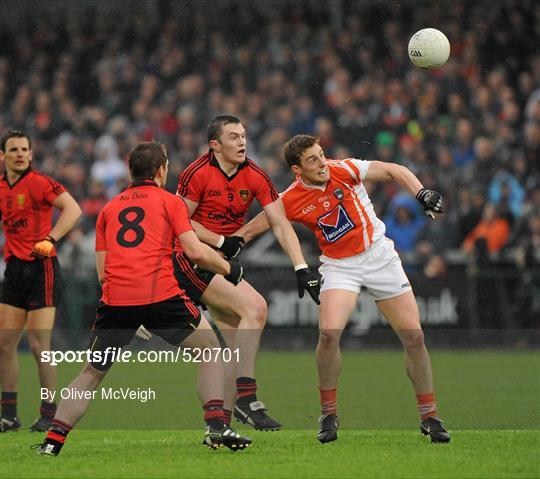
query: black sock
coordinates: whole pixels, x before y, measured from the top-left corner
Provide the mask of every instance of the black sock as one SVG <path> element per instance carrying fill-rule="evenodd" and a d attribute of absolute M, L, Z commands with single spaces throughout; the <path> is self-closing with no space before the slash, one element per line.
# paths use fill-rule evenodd
<path fill-rule="evenodd" d="M 7 417 L 11 418 L 17 416 L 17 392 L 1 392 L 1 417 Z"/>
<path fill-rule="evenodd" d="M 41 418 L 48 419 L 53 419 L 56 413 L 57 408 L 55 403 L 50 403 L 42 400 L 41 403 L 40 408 L 40 412 Z"/>
<path fill-rule="evenodd" d="M 237 403 L 241 405 L 248 405 L 252 402 L 257 401 L 256 393 L 257 389 L 256 381 L 254 378 L 244 377 L 240 377 L 236 379 L 236 383 L 238 394 Z"/>

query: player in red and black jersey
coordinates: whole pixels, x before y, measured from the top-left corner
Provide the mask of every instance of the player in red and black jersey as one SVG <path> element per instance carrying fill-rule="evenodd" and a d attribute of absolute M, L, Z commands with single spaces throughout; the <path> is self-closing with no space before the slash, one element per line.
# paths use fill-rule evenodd
<path fill-rule="evenodd" d="M 0 179 L 0 220 L 5 237 L 4 256 L 7 263 L 0 300 L 0 379 L 2 391 L 1 402 L 0 432 L 19 429 L 21 424 L 17 416 L 17 385 L 19 369 L 17 355 L 17 348 L 25 327 L 27 327 L 29 344 L 37 363 L 41 387 L 53 392 L 56 387 L 56 368 L 40 361 L 41 351 L 50 350 L 50 338 L 61 290 L 61 277 L 54 244 L 73 228 L 81 213 L 79 206 L 63 186 L 47 176 L 39 174 L 31 168 L 32 154 L 30 138 L 22 132 L 11 130 L 2 137 L 0 147 L 0 159 L 4 163 L 5 173 Z M 41 401 L 40 416 L 31 427 L 31 431 L 46 431 L 57 408 L 51 399 Z M 52 220 L 53 208 L 58 208 L 61 212 L 54 226 Z"/>
<path fill-rule="evenodd" d="M 269 219 L 274 233 L 280 244 L 290 257 L 296 271 L 300 297 L 307 291 L 318 304 L 319 279 L 308 269 L 301 251 L 298 239 L 284 212 L 282 202 L 268 175 L 255 163 L 246 157 L 246 134 L 240 120 L 233 116 L 224 115 L 213 118 L 208 127 L 209 152 L 192 163 L 180 176 L 177 194 L 185 199 L 196 234 L 203 242 L 218 249 L 228 258 L 234 258 L 239 254 L 244 244 L 243 238 L 230 235 L 244 224 L 247 211 L 254 199 L 258 201 Z M 221 276 L 196 271 L 178 247 L 175 256 L 175 274 L 180 284 L 185 284 L 189 295 L 205 304 L 227 343 L 240 348 L 243 358 L 236 370 L 229 369 L 227 382 L 230 386 L 225 395 L 225 409 L 229 419 L 234 408 L 235 417 L 257 429 L 268 430 L 279 429 L 282 425 L 267 415 L 265 405 L 256 397 L 255 361 L 267 315 L 267 306 L 263 297 L 245 280 L 234 287 Z"/>
<path fill-rule="evenodd" d="M 115 351 L 128 344 L 141 324 L 173 345 L 189 348 L 219 348 L 219 341 L 208 322 L 181 288 L 173 275 L 172 258 L 172 247 L 175 237 L 186 254 L 197 266 L 222 275 L 234 286 L 242 279 L 242 267 L 229 263 L 210 247 L 199 241 L 192 228 L 185 204 L 180 198 L 164 190 L 168 171 L 168 160 L 164 145 L 156 142 L 146 142 L 134 147 L 129 156 L 129 167 L 133 183 L 104 207 L 98 218 L 96 228 L 96 251 L 98 276 L 102 285 L 103 294 L 97 308 L 97 315 L 90 344 L 92 359 L 67 388 L 71 391 L 95 391 L 113 364 L 106 351 Z M 243 449 L 251 443 L 249 439 L 241 436 L 223 423 L 224 366 L 222 361 L 202 361 L 199 368 L 198 393 L 202 401 L 207 428 L 203 444 L 213 448 L 222 444 L 234 450 Z M 55 455 L 59 453 L 70 430 L 83 416 L 90 403 L 78 395 L 61 400 L 46 439 L 39 449 L 40 454 Z"/>

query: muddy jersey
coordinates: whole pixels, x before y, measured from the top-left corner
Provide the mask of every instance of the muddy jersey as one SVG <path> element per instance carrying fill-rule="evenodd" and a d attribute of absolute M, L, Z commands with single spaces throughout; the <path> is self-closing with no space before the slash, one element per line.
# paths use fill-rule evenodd
<path fill-rule="evenodd" d="M 315 233 L 323 256 L 337 259 L 356 255 L 365 251 L 376 241 L 384 236 L 385 224 L 376 217 L 373 207 L 363 184 L 370 162 L 356 159 L 328 160 L 330 179 L 325 186 L 317 186 L 307 185 L 299 178 L 281 195 L 288 219 L 305 225 Z"/>

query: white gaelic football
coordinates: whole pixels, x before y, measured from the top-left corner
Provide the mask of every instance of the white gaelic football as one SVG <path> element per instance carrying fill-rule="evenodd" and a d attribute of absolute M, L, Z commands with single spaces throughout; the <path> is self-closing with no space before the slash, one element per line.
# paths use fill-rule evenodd
<path fill-rule="evenodd" d="M 450 45 L 446 36 L 439 30 L 432 28 L 425 28 L 415 33 L 411 38 L 408 45 L 408 55 L 413 64 L 418 67 L 428 69 L 437 68 L 443 66 L 448 60 L 450 53 Z"/>

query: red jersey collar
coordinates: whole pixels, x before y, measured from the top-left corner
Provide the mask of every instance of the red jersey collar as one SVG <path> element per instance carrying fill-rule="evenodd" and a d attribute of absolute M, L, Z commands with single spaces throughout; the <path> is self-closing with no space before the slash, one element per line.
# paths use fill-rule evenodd
<path fill-rule="evenodd" d="M 145 186 L 152 186 L 159 187 L 155 181 L 150 179 L 139 179 L 134 181 L 128 186 L 128 190 L 130 188 Z"/>
<path fill-rule="evenodd" d="M 217 167 L 223 174 L 228 180 L 232 179 L 238 174 L 241 169 L 247 167 L 248 165 L 249 159 L 246 155 L 245 161 L 242 163 L 238 164 L 236 172 L 233 175 L 229 176 L 223 171 L 212 150 L 209 150 L 210 165 Z"/>
<path fill-rule="evenodd" d="M 32 167 L 30 165 L 13 184 L 10 184 L 10 183 L 7 176 L 7 172 L 3 173 L 2 180 L 6 182 L 10 189 L 12 188 L 18 183 L 28 174 L 32 171 Z"/>

